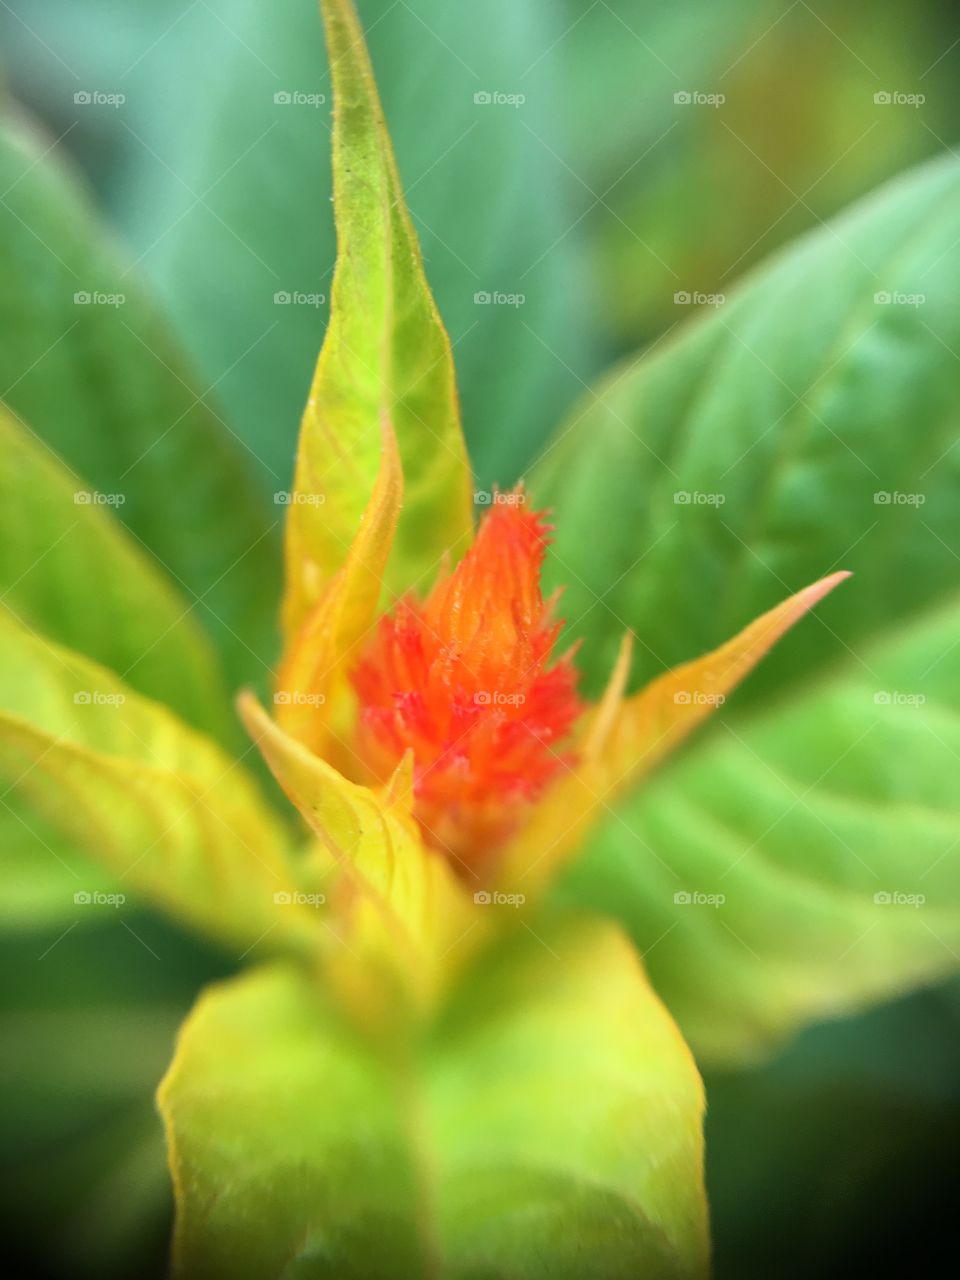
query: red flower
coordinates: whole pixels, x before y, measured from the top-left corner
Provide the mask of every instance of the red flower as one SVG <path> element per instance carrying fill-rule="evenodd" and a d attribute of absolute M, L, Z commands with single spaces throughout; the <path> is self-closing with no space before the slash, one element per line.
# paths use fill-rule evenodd
<path fill-rule="evenodd" d="M 359 701 L 359 750 L 374 779 L 385 782 L 408 750 L 413 751 L 415 812 L 426 841 L 467 865 L 477 866 L 515 831 L 530 803 L 538 799 L 547 783 L 572 763 L 563 746 L 584 706 L 576 693 L 577 673 L 569 652 L 550 662 L 561 623 L 552 616 L 553 599 L 544 602 L 539 581 L 549 530 L 541 513 L 526 510 L 521 492 L 499 497 L 480 524 L 475 542 L 454 571 L 443 575 L 423 602 L 406 596 L 391 614 L 382 617 L 351 676 Z"/>

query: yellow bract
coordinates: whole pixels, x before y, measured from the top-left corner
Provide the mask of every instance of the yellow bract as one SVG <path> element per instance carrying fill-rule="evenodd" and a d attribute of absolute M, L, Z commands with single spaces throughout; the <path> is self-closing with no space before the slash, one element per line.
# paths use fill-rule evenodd
<path fill-rule="evenodd" d="M 756 619 L 720 648 L 659 676 L 632 697 L 621 699 L 630 649 L 623 647 L 606 694 L 587 724 L 578 765 L 550 791 L 504 857 L 503 883 L 530 896 L 542 890 L 563 862 L 578 848 L 591 824 L 720 705 L 781 636 L 849 574 L 839 571 L 803 589 Z"/>
<path fill-rule="evenodd" d="M 375 485 L 346 558 L 293 635 L 283 656 L 275 699 L 277 722 L 285 731 L 320 754 L 329 741 L 328 727 L 345 665 L 352 651 L 375 621 L 387 561 L 392 546 L 403 495 L 403 476 L 393 428 L 385 419 L 382 429 L 382 451 Z"/>
<path fill-rule="evenodd" d="M 408 765 L 398 772 L 397 783 L 382 794 L 348 781 L 338 771 L 281 730 L 249 694 L 241 697 L 239 710 L 284 791 L 333 856 L 341 874 L 335 905 L 343 950 L 333 952 L 334 977 L 366 1014 L 384 1014 L 384 992 L 379 989 L 372 972 L 388 977 L 387 990 L 410 995 L 415 1008 L 428 1008 L 443 991 L 461 963 L 485 934 L 482 914 L 443 856 L 425 847 L 409 807 L 412 795 Z"/>

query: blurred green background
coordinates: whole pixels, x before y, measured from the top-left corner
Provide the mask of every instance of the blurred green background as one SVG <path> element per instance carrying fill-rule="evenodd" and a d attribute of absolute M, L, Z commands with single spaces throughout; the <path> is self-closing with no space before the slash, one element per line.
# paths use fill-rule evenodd
<path fill-rule="evenodd" d="M 434 0 L 360 2 L 389 124 L 434 291 L 454 343 L 469 442 L 480 485 L 513 483 L 536 456 L 563 413 L 616 358 L 662 343 L 695 307 L 677 296 L 724 294 L 756 263 L 909 164 L 950 149 L 959 132 L 960 12 L 953 5 L 795 1 L 487 0 L 469 6 Z M 273 491 L 289 487 L 297 421 L 325 324 L 334 253 L 329 174 L 330 84 L 313 0 L 13 0 L 0 6 L 4 80 L 10 98 L 38 118 L 58 156 L 76 165 L 140 274 L 170 315 L 214 400 L 243 440 L 267 516 Z M 956 989 L 924 993 L 846 1023 L 810 1029 L 765 1068 L 709 1079 L 708 1160 L 720 1278 L 842 1276 L 858 1263 L 881 1275 L 939 1275 L 926 1252 L 946 1213 L 946 1181 L 960 1131 L 960 1001 Z M 63 939 L 37 931 L 6 940 L 2 1124 L 4 1200 L 11 1238 L 34 1248 L 24 1274 L 147 1275 L 162 1268 L 169 1205 L 150 1092 L 168 1057 L 172 1032 L 201 982 L 234 966 L 152 918 L 79 930 Z M 122 105 L 76 99 L 96 93 L 123 96 Z M 522 296 L 519 304 L 477 301 L 486 294 Z"/>

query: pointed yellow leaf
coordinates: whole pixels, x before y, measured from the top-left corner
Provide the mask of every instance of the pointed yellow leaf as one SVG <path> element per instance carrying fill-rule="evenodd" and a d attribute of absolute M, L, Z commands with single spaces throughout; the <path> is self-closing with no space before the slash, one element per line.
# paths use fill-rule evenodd
<path fill-rule="evenodd" d="M 396 431 L 407 492 L 387 585 L 397 594 L 431 574 L 444 550 L 464 551 L 472 534 L 471 479 L 461 428 L 451 347 L 427 284 L 415 231 L 407 211 L 360 24 L 351 0 L 322 0 L 334 96 L 333 179 L 338 252 L 329 323 L 302 424 L 293 493 L 287 520 L 284 625 L 288 638 L 294 634 L 343 561 L 357 529 L 380 464 L 382 420 L 392 421 Z"/>
<path fill-rule="evenodd" d="M 391 425 L 385 421 L 382 430 L 382 454 L 375 487 L 344 563 L 293 636 L 282 661 L 274 697 L 277 724 L 316 753 L 325 754 L 325 730 L 331 715 L 330 700 L 337 692 L 337 680 L 355 648 L 375 622 L 385 566 L 392 544 L 403 495 L 403 479 L 395 437 Z"/>
<path fill-rule="evenodd" d="M 238 946 L 314 948 L 322 932 L 316 908 L 296 903 L 301 884 L 285 835 L 240 764 L 161 705 L 140 696 L 107 669 L 36 635 L 0 610 L 0 789 L 14 789 L 49 823 L 116 877 L 116 891 L 146 898 L 184 920 Z M 68 891 L 78 893 L 77 910 L 91 910 L 83 895 L 93 886 L 79 882 Z"/>
<path fill-rule="evenodd" d="M 457 880 L 444 857 L 425 847 L 416 826 L 402 802 L 403 788 L 385 801 L 374 790 L 352 783 L 273 723 L 251 694 L 242 694 L 238 704 L 244 723 L 288 797 L 335 858 L 343 877 L 343 889 L 337 901 L 345 951 L 363 966 L 370 964 L 395 978 L 421 1008 L 432 1003 L 451 974 L 482 936 L 481 917 L 465 888 Z M 343 956 L 337 979 L 363 983 L 358 967 Z"/>
<path fill-rule="evenodd" d="M 587 728 L 579 763 L 551 790 L 505 855 L 502 870 L 503 883 L 531 895 L 543 888 L 560 864 L 581 844 L 592 822 L 670 752 L 720 705 L 779 638 L 849 574 L 841 571 L 817 581 L 763 614 L 732 639 L 710 653 L 662 674 L 613 710 L 612 700 L 618 700 L 625 676 L 623 648 L 606 694 Z"/>

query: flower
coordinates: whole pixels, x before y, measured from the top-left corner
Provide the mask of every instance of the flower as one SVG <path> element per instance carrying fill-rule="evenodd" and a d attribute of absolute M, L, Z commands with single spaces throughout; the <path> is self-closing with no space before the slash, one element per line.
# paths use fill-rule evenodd
<path fill-rule="evenodd" d="M 492 506 L 483 518 L 474 543 L 455 569 L 443 575 L 422 603 L 409 595 L 379 621 L 350 677 L 358 700 L 358 752 L 372 778 L 385 783 L 409 750 L 414 755 L 414 813 L 426 842 L 448 853 L 461 867 L 484 865 L 519 826 L 527 809 L 575 758 L 563 746 L 585 706 L 576 692 L 577 674 L 570 652 L 550 661 L 561 624 L 553 619 L 553 600 L 544 601 L 539 582 L 549 531 L 543 513 L 532 512 L 516 501 Z"/>
<path fill-rule="evenodd" d="M 439 577 L 422 599 L 414 587 L 436 564 L 421 568 L 384 609 L 380 602 L 399 548 L 405 469 L 390 422 L 383 421 L 378 476 L 340 564 L 324 582 L 303 547 L 321 548 L 310 503 L 291 504 L 288 513 L 288 634 L 272 721 L 248 693 L 239 701 L 244 720 L 280 783 L 341 870 L 339 917 L 353 957 L 375 953 L 377 965 L 397 963 L 420 1001 L 430 1004 L 485 931 L 472 916 L 471 903 L 501 890 L 534 908 L 551 879 L 582 845 L 597 817 L 716 708 L 778 638 L 847 574 L 835 573 L 786 599 L 716 650 L 659 676 L 633 695 L 628 693 L 632 645 L 627 634 L 602 698 L 591 706 L 578 695 L 574 653 L 553 654 L 561 625 L 541 591 L 540 576 L 549 541 L 545 515 L 515 498 L 492 504 L 476 530 L 441 548 Z M 455 511 L 446 488 L 437 498 Z"/>

